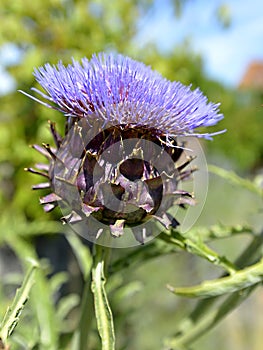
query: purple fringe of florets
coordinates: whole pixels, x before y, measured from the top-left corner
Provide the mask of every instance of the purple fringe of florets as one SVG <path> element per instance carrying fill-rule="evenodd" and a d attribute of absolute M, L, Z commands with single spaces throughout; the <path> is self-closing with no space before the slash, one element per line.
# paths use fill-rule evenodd
<path fill-rule="evenodd" d="M 193 135 L 198 137 L 211 138 L 211 133 L 200 134 L 193 131 L 197 128 L 215 125 L 224 116 L 218 111 L 219 104 L 210 103 L 199 89 L 191 90 L 191 86 L 185 86 L 179 82 L 171 82 L 147 66 L 128 57 L 118 55 L 101 53 L 93 56 L 90 60 L 84 57 L 80 63 L 74 60 L 66 68 L 60 61 L 57 66 L 46 64 L 34 71 L 35 77 L 46 93 L 34 88 L 33 89 L 49 102 L 45 103 L 33 97 L 37 101 L 51 108 L 57 109 L 69 117 L 86 118 L 91 122 L 96 119 L 111 125 L 122 124 L 128 124 L 138 126 L 144 126 L 160 130 L 164 134 L 172 137 Z"/>

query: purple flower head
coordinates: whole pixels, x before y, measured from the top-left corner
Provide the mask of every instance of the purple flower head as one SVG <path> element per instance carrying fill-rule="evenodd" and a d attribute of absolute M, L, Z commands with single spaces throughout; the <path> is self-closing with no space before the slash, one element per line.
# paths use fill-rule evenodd
<path fill-rule="evenodd" d="M 46 102 L 27 95 L 48 107 L 61 111 L 67 117 L 64 135 L 59 135 L 54 123 L 49 123 L 56 147 L 33 145 L 34 148 L 48 159 L 49 165 L 37 163 L 36 168 L 27 170 L 42 176 L 49 182 L 36 185 L 35 189 L 50 188 L 51 193 L 39 200 L 47 212 L 59 205 L 63 213 L 62 221 L 78 227 L 77 231 L 92 241 L 107 238 L 107 231 L 114 237 L 125 236 L 130 230 L 137 242 L 144 243 L 150 237 L 156 236 L 160 231 L 156 230 L 156 221 L 166 228 L 177 227 L 180 222 L 168 210 L 173 207 L 182 208 L 195 204 L 194 194 L 180 188 L 180 183 L 191 176 L 196 169 L 194 166 L 189 169 L 191 161 L 195 158 L 186 156 L 184 144 L 177 136 L 193 136 L 209 138 L 214 134 L 197 134 L 195 128 L 214 125 L 223 117 L 218 111 L 218 105 L 209 102 L 199 89 L 193 91 L 179 82 L 170 82 L 143 64 L 121 55 L 102 54 L 92 56 L 90 61 L 84 57 L 81 64 L 75 61 L 66 67 L 60 62 L 56 67 L 48 64 L 35 70 L 34 74 L 36 79 L 46 92 L 33 88 Z"/>
<path fill-rule="evenodd" d="M 179 82 L 172 82 L 164 78 L 149 67 L 128 57 L 118 55 L 101 53 L 93 56 L 90 60 L 83 58 L 81 63 L 74 61 L 66 67 L 61 62 L 56 66 L 47 64 L 35 70 L 34 74 L 36 79 L 47 93 L 43 93 L 37 89 L 33 89 L 49 102 L 37 101 L 51 108 L 57 109 L 69 117 L 86 118 L 91 123 L 96 119 L 107 124 L 115 125 L 126 124 L 137 126 L 142 126 L 159 130 L 164 134 L 172 137 L 193 135 L 199 137 L 211 138 L 212 134 L 199 134 L 194 131 L 196 128 L 215 125 L 224 116 L 218 112 L 219 104 L 210 103 L 198 88 L 193 91 L 189 86 L 185 86 Z"/>

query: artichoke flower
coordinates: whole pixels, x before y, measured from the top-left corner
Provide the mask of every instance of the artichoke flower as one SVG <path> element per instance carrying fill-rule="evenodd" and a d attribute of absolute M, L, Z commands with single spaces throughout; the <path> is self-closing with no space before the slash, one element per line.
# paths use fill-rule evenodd
<path fill-rule="evenodd" d="M 128 57 L 120 55 L 99 53 L 89 60 L 84 58 L 81 63 L 74 60 L 66 67 L 60 62 L 56 67 L 47 64 L 34 71 L 35 78 L 44 90 L 32 89 L 41 96 L 42 100 L 24 93 L 45 106 L 62 112 L 65 117 L 65 133 L 62 137 L 56 130 L 55 124 L 50 121 L 50 129 L 54 139 L 54 148 L 47 144 L 32 146 L 49 160 L 49 164 L 38 164 L 35 169 L 29 167 L 27 170 L 45 177 L 48 182 L 35 185 L 34 189 L 51 188 L 51 193 L 40 199 L 45 211 L 52 211 L 58 204 L 64 215 L 61 220 L 74 226 L 79 224 L 77 231 L 93 242 L 97 242 L 110 232 L 112 237 L 125 236 L 127 229 L 131 230 L 136 240 L 141 243 L 156 235 L 156 220 L 165 228 L 174 227 L 180 224 L 167 210 L 176 205 L 184 208 L 194 204 L 193 194 L 179 188 L 179 183 L 190 176 L 194 169 L 189 167 L 192 157 L 180 162 L 185 148 L 184 142 L 180 141 L 180 136 L 194 136 L 210 139 L 214 134 L 200 134 L 194 131 L 199 127 L 214 125 L 223 118 L 218 109 L 219 105 L 209 102 L 199 89 L 193 91 L 179 82 L 168 81 L 149 67 Z"/>

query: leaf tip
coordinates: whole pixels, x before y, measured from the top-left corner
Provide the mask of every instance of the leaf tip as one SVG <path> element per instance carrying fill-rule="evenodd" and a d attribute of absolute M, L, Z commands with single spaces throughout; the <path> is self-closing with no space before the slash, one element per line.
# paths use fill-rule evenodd
<path fill-rule="evenodd" d="M 175 288 L 168 284 L 166 286 L 169 291 L 173 293 L 175 292 Z"/>

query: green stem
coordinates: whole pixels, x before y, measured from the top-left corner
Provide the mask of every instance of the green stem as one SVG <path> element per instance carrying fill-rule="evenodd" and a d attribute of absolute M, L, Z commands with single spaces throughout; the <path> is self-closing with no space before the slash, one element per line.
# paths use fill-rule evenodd
<path fill-rule="evenodd" d="M 89 346 L 88 342 L 93 319 L 94 312 L 93 305 L 93 296 L 91 292 L 91 277 L 92 259 L 92 255 L 89 247 L 85 244 L 83 244 L 82 240 L 76 235 L 74 235 L 70 232 L 66 232 L 65 236 L 67 239 L 74 253 L 79 265 L 84 278 L 84 286 L 82 294 L 80 312 L 80 317 L 78 325 L 74 333 L 72 344 L 72 350 L 86 350 Z"/>
<path fill-rule="evenodd" d="M 96 245 L 94 254 L 94 259 L 92 271 L 92 278 L 91 289 L 94 295 L 94 301 L 95 313 L 97 321 L 97 325 L 102 344 L 102 350 L 115 350 L 115 339 L 113 319 L 112 313 L 109 304 L 105 288 L 105 284 L 106 282 L 104 270 L 106 265 L 105 262 L 109 256 L 109 248 Z"/>
<path fill-rule="evenodd" d="M 80 350 L 87 350 L 88 344 L 88 338 L 89 336 L 92 323 L 94 310 L 93 309 L 93 298 L 90 287 L 91 283 L 91 276 L 90 276 L 86 279 L 83 291 L 81 306 L 81 312 L 78 329 L 78 344 L 77 349 Z"/>

